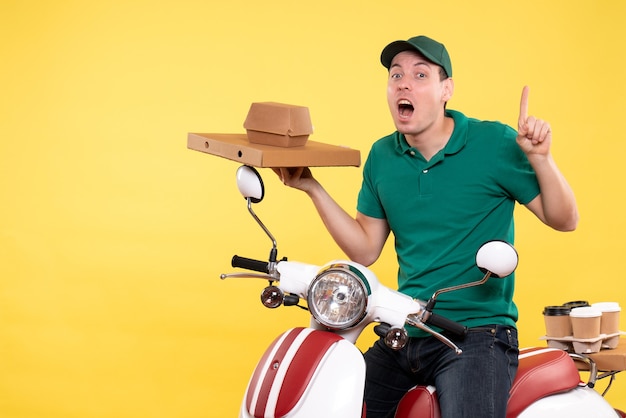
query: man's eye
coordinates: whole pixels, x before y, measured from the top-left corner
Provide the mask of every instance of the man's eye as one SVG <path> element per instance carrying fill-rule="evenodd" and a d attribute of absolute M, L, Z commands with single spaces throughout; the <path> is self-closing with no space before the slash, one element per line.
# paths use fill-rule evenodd
<path fill-rule="evenodd" d="M 393 73 L 395 74 L 391 74 L 391 78 L 394 79 L 399 79 L 401 78 L 401 74 L 397 73 Z"/>
<path fill-rule="evenodd" d="M 416 78 L 426 78 L 426 74 L 424 73 L 417 73 L 416 76 Z"/>

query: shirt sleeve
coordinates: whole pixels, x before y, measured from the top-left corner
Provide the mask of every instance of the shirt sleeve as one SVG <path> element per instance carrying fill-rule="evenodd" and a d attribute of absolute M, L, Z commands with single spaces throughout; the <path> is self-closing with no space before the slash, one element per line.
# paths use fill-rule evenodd
<path fill-rule="evenodd" d="M 504 125 L 504 136 L 500 150 L 500 157 L 496 165 L 499 174 L 497 178 L 500 183 L 502 188 L 508 192 L 510 196 L 521 204 L 527 204 L 540 194 L 539 184 L 534 170 L 530 164 L 527 157 L 516 142 L 517 132 L 509 126 Z"/>
<path fill-rule="evenodd" d="M 375 175 L 373 172 L 375 168 L 376 154 L 374 146 L 370 151 L 364 166 L 363 173 L 363 177 L 361 189 L 358 195 L 357 206 L 357 210 L 361 213 L 367 216 L 380 219 L 386 219 L 385 213 L 377 193 L 375 183 Z"/>

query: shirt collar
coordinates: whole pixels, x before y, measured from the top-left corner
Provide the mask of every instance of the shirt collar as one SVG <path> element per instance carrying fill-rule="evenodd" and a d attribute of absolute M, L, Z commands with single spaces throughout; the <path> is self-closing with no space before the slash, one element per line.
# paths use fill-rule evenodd
<path fill-rule="evenodd" d="M 459 152 L 465 145 L 467 141 L 468 124 L 468 120 L 466 116 L 460 112 L 452 110 L 446 110 L 444 114 L 448 117 L 452 117 L 454 121 L 454 128 L 451 136 L 443 150 L 443 155 L 450 155 Z M 396 144 L 395 149 L 400 154 L 404 154 L 413 150 L 413 148 L 408 144 L 404 135 L 397 131 L 394 133 Z"/>

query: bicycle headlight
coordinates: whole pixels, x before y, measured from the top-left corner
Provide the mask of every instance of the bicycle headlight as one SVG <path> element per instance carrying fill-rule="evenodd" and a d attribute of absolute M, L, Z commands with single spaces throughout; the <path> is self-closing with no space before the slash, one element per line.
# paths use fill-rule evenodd
<path fill-rule="evenodd" d="M 368 282 L 361 272 L 349 264 L 333 264 L 320 271 L 310 285 L 307 300 L 309 309 L 315 320 L 327 328 L 336 330 L 349 328 L 355 325 L 365 316 L 369 294 L 371 293 Z"/>

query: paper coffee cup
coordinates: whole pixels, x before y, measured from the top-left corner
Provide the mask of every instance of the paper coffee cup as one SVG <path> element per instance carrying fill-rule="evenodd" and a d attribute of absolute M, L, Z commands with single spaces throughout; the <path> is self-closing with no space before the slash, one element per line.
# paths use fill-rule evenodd
<path fill-rule="evenodd" d="M 560 338 L 570 336 L 572 335 L 572 327 L 570 317 L 570 308 L 563 306 L 546 306 L 543 312 L 547 337 Z"/>
<path fill-rule="evenodd" d="M 574 339 L 591 339 L 599 337 L 601 324 L 602 313 L 599 309 L 592 307 L 580 307 L 578 308 L 571 309 L 570 313 L 570 317 L 572 325 L 573 335 Z"/>
<path fill-rule="evenodd" d="M 621 308 L 617 302 L 600 302 L 598 303 L 594 303 L 591 305 L 592 307 L 600 310 L 602 314 L 601 324 L 601 328 L 600 332 L 603 334 L 613 334 L 619 332 L 619 320 Z"/>
<path fill-rule="evenodd" d="M 602 313 L 601 322 L 601 334 L 612 335 L 611 337 L 606 337 L 603 341 L 603 347 L 613 349 L 617 347 L 619 343 L 620 337 L 619 335 L 614 335 L 619 333 L 619 324 L 621 309 L 617 302 L 600 302 L 592 304 L 592 307 L 599 309 Z"/>

